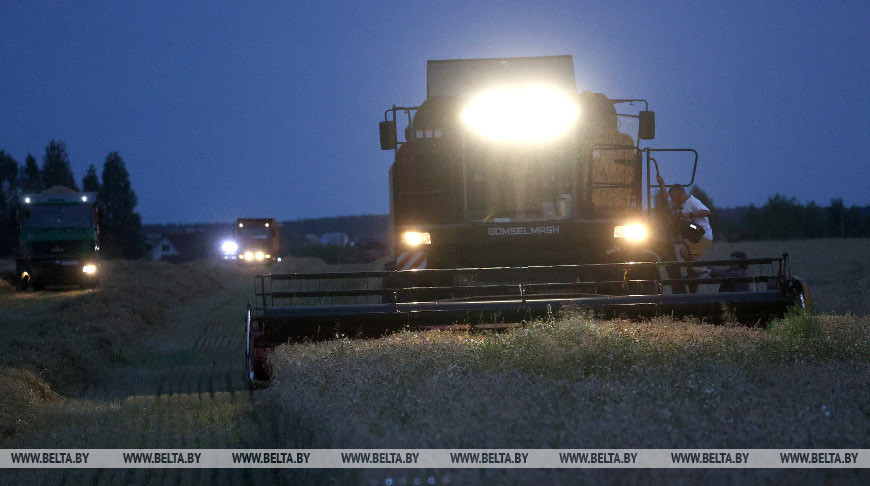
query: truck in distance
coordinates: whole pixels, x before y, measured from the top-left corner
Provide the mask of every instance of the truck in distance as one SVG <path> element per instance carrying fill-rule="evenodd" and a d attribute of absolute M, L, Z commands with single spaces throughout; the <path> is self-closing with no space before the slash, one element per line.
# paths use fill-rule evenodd
<path fill-rule="evenodd" d="M 99 281 L 100 261 L 100 207 L 94 192 L 79 193 L 63 186 L 54 186 L 38 194 L 26 194 L 21 197 L 22 208 L 20 232 L 21 244 L 16 253 L 16 267 L 17 285 L 20 290 L 29 287 L 38 290 L 49 286 L 74 285 L 89 288 L 97 287 Z"/>
<path fill-rule="evenodd" d="M 222 241 L 221 248 L 224 260 L 233 260 L 251 264 L 271 264 L 279 260 L 280 244 L 278 225 L 274 218 L 238 218 L 234 226 L 232 238 Z"/>

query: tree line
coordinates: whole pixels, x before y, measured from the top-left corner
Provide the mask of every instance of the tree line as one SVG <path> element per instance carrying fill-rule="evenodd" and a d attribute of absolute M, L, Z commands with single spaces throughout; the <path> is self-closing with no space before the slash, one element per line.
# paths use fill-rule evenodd
<path fill-rule="evenodd" d="M 125 163 L 118 152 L 109 153 L 104 160 L 101 177 L 92 163 L 82 179 L 80 188 L 71 169 L 69 156 L 64 142 L 59 140 L 51 140 L 46 147 L 40 167 L 32 154 L 28 152 L 22 167 L 11 154 L 0 149 L 0 255 L 9 255 L 19 244 L 19 228 L 22 213 L 20 199 L 25 194 L 34 194 L 56 185 L 64 186 L 76 191 L 95 192 L 101 207 L 101 252 L 109 258 L 138 258 L 143 254 L 144 246 L 140 236 L 141 218 L 135 211 L 137 196 L 132 189 Z"/>
<path fill-rule="evenodd" d="M 739 241 L 831 238 L 870 237 L 870 208 L 853 205 L 847 208 L 842 198 L 833 198 L 828 206 L 821 206 L 813 201 L 806 204 L 801 203 L 795 198 L 776 193 L 760 206 L 752 205 L 725 211 L 715 208 L 713 201 L 703 190 L 696 186 L 690 192 L 711 209 L 710 223 L 716 240 Z"/>

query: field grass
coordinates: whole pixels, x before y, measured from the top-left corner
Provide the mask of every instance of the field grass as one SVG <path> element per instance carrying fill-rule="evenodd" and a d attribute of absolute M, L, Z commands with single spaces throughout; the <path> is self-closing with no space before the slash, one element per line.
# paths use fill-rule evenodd
<path fill-rule="evenodd" d="M 252 394 L 242 390 L 240 314 L 248 295 L 249 274 L 206 263 L 171 265 L 142 262 L 109 262 L 103 287 L 93 291 L 14 293 L 0 281 L 0 446 L 24 447 L 50 443 L 62 447 L 456 447 L 630 448 L 634 447 L 870 447 L 870 327 L 867 266 L 870 262 L 870 240 L 818 240 L 809 242 L 717 243 L 707 256 L 717 258 L 739 249 L 758 257 L 790 251 L 795 273 L 809 279 L 821 316 L 794 314 L 763 329 L 662 319 L 641 322 L 596 320 L 582 314 L 568 314 L 495 335 L 458 332 L 403 333 L 376 340 L 347 340 L 279 347 L 272 358 L 277 378 L 269 390 Z M 725 472 L 707 471 L 524 471 L 518 474 L 489 471 L 398 472 L 363 470 L 352 472 L 321 471 L 282 478 L 317 482 L 382 484 L 390 476 L 396 484 L 430 476 L 456 484 L 488 482 L 501 484 L 603 482 L 634 483 L 761 480 L 799 482 L 856 483 L 867 477 L 799 471 L 782 476 L 773 471 Z M 177 475 L 158 473 L 98 472 L 58 476 L 40 473 L 18 475 L 13 482 L 113 484 L 119 482 L 205 482 L 220 476 L 224 483 L 255 482 L 248 473 Z M 286 271 L 317 268 L 317 262 L 287 262 Z"/>
<path fill-rule="evenodd" d="M 291 447 L 418 448 L 870 448 L 870 318 L 792 315 L 763 329 L 662 319 L 640 322 L 596 320 L 582 315 L 531 324 L 508 333 L 483 335 L 454 332 L 403 333 L 376 340 L 348 340 L 280 347 L 271 359 L 278 376 L 272 386 L 276 405 L 282 408 L 284 441 Z"/>
<path fill-rule="evenodd" d="M 792 313 L 762 329 L 660 318 L 641 322 L 622 320 L 601 321 L 584 314 L 567 315 L 495 335 L 445 331 L 407 332 L 375 340 L 350 340 L 279 346 L 270 359 L 276 374 L 272 387 L 275 406 L 282 410 L 282 441 L 289 447 L 421 448 L 870 448 L 870 317 L 851 314 L 867 314 L 866 273 L 853 271 L 868 261 L 868 240 L 781 242 L 791 251 L 794 272 L 807 278 L 816 291 L 817 308 L 846 315 Z M 493 481 L 497 483 L 576 483 L 579 475 L 562 471 L 526 471 L 508 474 L 480 471 L 453 471 L 452 478 L 459 482 Z M 773 471 L 721 473 L 695 471 L 686 476 L 698 480 L 831 480 L 824 472 L 779 476 Z M 650 483 L 681 478 L 679 471 L 634 471 L 607 475 L 591 473 L 584 479 Z M 752 257 L 775 254 L 781 243 L 719 244 L 708 256 L 716 259 L 740 248 Z M 341 479 L 356 481 L 382 481 L 382 471 L 356 471 Z M 860 476 L 834 475 L 838 481 L 855 482 Z"/>
<path fill-rule="evenodd" d="M 114 261 L 103 264 L 103 282 L 100 288 L 93 290 L 50 291 L 38 292 L 0 292 L 0 391 L 0 416 L 4 425 L 0 431 L 0 442 L 26 426 L 38 406 L 61 395 L 69 395 L 98 380 L 113 366 L 124 360 L 124 347 L 130 343 L 132 337 L 165 319 L 168 309 L 221 288 L 230 270 L 225 267 L 200 263 L 175 266 L 163 263 Z"/>

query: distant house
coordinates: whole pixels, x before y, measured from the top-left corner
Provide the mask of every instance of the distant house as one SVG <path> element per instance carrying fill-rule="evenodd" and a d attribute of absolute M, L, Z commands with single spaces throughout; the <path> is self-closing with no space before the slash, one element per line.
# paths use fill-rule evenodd
<path fill-rule="evenodd" d="M 339 233 L 326 233 L 321 236 L 320 240 L 321 244 L 325 245 L 342 246 L 352 246 L 352 243 L 349 237 L 346 233 Z"/>
<path fill-rule="evenodd" d="M 182 233 L 166 235 L 154 240 L 148 257 L 153 261 L 165 261 L 173 263 L 178 263 L 208 258 L 211 252 L 210 241 L 207 234 L 200 232 L 191 232 L 187 233 Z"/>

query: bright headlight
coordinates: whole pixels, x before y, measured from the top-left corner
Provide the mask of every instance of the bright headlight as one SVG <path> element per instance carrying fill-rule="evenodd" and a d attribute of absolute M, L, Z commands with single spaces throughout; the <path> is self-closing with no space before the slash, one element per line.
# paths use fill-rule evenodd
<path fill-rule="evenodd" d="M 403 233 L 402 237 L 405 243 L 411 246 L 417 246 L 423 244 L 431 244 L 431 239 L 430 234 L 426 232 L 409 231 L 404 233 Z"/>
<path fill-rule="evenodd" d="M 257 251 L 259 252 L 256 252 L 255 256 L 257 260 L 262 260 L 264 257 L 264 253 L 261 251 Z"/>
<path fill-rule="evenodd" d="M 231 240 L 227 240 L 222 243 L 221 248 L 225 255 L 231 255 L 235 254 L 238 249 L 238 245 L 235 241 Z"/>
<path fill-rule="evenodd" d="M 244 253 L 244 259 L 247 260 L 251 260 L 254 258 L 254 254 L 250 251 L 248 251 Z"/>
<path fill-rule="evenodd" d="M 569 93 L 545 85 L 536 84 L 509 88 L 503 88 L 483 93 L 471 101 L 461 114 L 461 118 L 464 124 L 483 137 L 500 141 L 523 142 L 531 143 L 548 141 L 561 136 L 577 123 L 580 111 L 575 97 Z"/>
<path fill-rule="evenodd" d="M 82 269 L 83 273 L 90 275 L 96 273 L 97 269 L 96 265 L 92 264 L 86 264 L 88 265 L 84 265 Z"/>
<path fill-rule="evenodd" d="M 614 238 L 624 238 L 630 241 L 644 241 L 648 236 L 648 228 L 643 224 L 636 223 L 632 224 L 617 226 L 614 229 Z"/>

